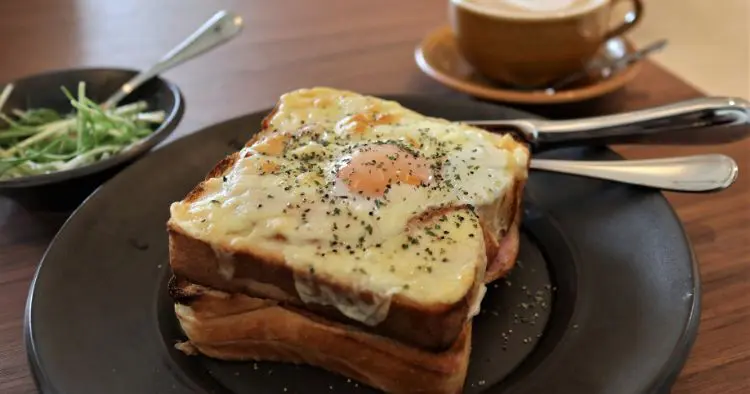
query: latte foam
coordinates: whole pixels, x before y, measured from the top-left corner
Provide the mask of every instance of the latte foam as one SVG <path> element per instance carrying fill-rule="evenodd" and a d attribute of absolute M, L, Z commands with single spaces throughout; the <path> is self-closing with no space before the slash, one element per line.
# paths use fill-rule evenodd
<path fill-rule="evenodd" d="M 486 14 L 511 17 L 526 18 L 536 18 L 555 17 L 573 15 L 587 11 L 600 5 L 607 0 L 451 0 L 456 4 Z"/>

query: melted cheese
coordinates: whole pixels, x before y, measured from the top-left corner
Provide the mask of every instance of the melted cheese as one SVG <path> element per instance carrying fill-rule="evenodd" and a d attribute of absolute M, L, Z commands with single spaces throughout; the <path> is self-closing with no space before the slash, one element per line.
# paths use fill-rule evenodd
<path fill-rule="evenodd" d="M 391 297 L 397 294 L 419 303 L 455 303 L 469 292 L 486 265 L 483 236 L 478 215 L 507 194 L 514 180 L 526 176 L 528 151 L 508 136 L 500 136 L 464 125 L 424 116 L 402 107 L 398 103 L 327 88 L 297 91 L 284 95 L 269 122 L 269 131 L 254 144 L 243 149 L 239 160 L 221 176 L 203 182 L 203 194 L 193 202 L 176 202 L 171 207 L 171 223 L 190 235 L 214 245 L 215 250 L 260 249 L 283 255 L 285 262 L 298 272 L 307 272 L 375 295 L 376 301 L 368 305 L 342 301 L 333 291 L 311 287 L 315 280 L 297 278 L 297 291 L 304 302 L 336 306 L 345 316 L 374 325 L 386 317 Z M 337 176 L 337 171 L 350 160 L 356 149 L 369 144 L 397 144 L 431 162 L 434 179 L 428 184 L 392 184 L 382 197 L 374 198 L 354 193 Z M 422 223 L 415 218 L 430 211 L 440 212 Z M 227 268 L 221 274 L 231 275 L 233 271 Z"/>
<path fill-rule="evenodd" d="M 388 293 L 382 294 L 375 294 L 368 303 L 360 298 L 349 295 L 343 294 L 331 287 L 320 283 L 310 276 L 302 275 L 295 275 L 294 281 L 296 290 L 302 301 L 307 304 L 313 303 L 328 306 L 334 306 L 344 315 L 352 319 L 363 323 L 370 326 L 374 326 L 383 321 L 387 316 L 390 306 L 392 294 Z"/>

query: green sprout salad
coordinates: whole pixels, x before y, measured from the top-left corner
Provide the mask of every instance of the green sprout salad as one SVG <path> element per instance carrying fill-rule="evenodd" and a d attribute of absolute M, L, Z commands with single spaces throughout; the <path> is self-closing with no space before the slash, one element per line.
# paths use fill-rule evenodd
<path fill-rule="evenodd" d="M 84 166 L 126 151 L 137 145 L 146 137 L 153 133 L 153 125 L 162 123 L 165 118 L 165 111 L 146 112 L 148 106 L 144 100 L 106 110 L 86 96 L 86 84 L 80 82 L 75 96 L 63 86 L 62 91 L 70 101 L 74 111 L 69 114 L 62 114 L 48 108 L 40 108 L 25 110 L 14 109 L 4 112 L 3 107 L 13 89 L 12 85 L 6 86 L 0 94 L 0 180 L 36 175 L 68 170 Z M 8 127 L 1 126 L 4 122 Z"/>

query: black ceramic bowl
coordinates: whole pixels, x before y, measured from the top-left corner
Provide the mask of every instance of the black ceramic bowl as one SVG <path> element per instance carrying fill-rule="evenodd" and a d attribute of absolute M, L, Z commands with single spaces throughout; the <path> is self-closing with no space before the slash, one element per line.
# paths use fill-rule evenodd
<path fill-rule="evenodd" d="M 145 83 L 123 100 L 120 104 L 141 100 L 147 101 L 149 111 L 164 110 L 167 118 L 142 143 L 128 151 L 80 168 L 59 172 L 0 181 L 0 196 L 12 199 L 28 208 L 40 210 L 72 210 L 77 206 L 100 185 L 118 172 L 150 150 L 174 131 L 183 116 L 185 104 L 179 88 L 173 83 L 157 77 Z M 65 113 L 69 112 L 73 109 L 61 90 L 62 85 L 74 93 L 80 81 L 86 82 L 87 96 L 97 102 L 103 102 L 123 84 L 136 74 L 137 70 L 119 69 L 92 68 L 55 71 L 27 77 L 13 82 L 14 88 L 8 100 L 4 106 L 4 110 L 46 107 Z"/>

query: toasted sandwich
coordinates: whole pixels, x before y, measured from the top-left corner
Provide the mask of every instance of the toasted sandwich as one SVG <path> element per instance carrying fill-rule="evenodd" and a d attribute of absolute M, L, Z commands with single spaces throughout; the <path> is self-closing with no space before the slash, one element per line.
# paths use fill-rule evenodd
<path fill-rule="evenodd" d="M 244 148 L 222 160 L 183 200 L 171 204 L 168 231 L 176 313 L 193 349 L 208 356 L 229 359 L 275 360 L 313 364 L 391 392 L 419 392 L 416 381 L 433 382 L 432 392 L 457 392 L 462 386 L 468 360 L 472 317 L 478 312 L 485 284 L 506 274 L 513 267 L 518 250 L 521 195 L 528 172 L 529 150 L 511 136 L 494 134 L 463 124 L 422 115 L 391 101 L 335 89 L 314 88 L 285 93 Z M 394 368 L 372 366 L 378 360 L 389 360 Z"/>

